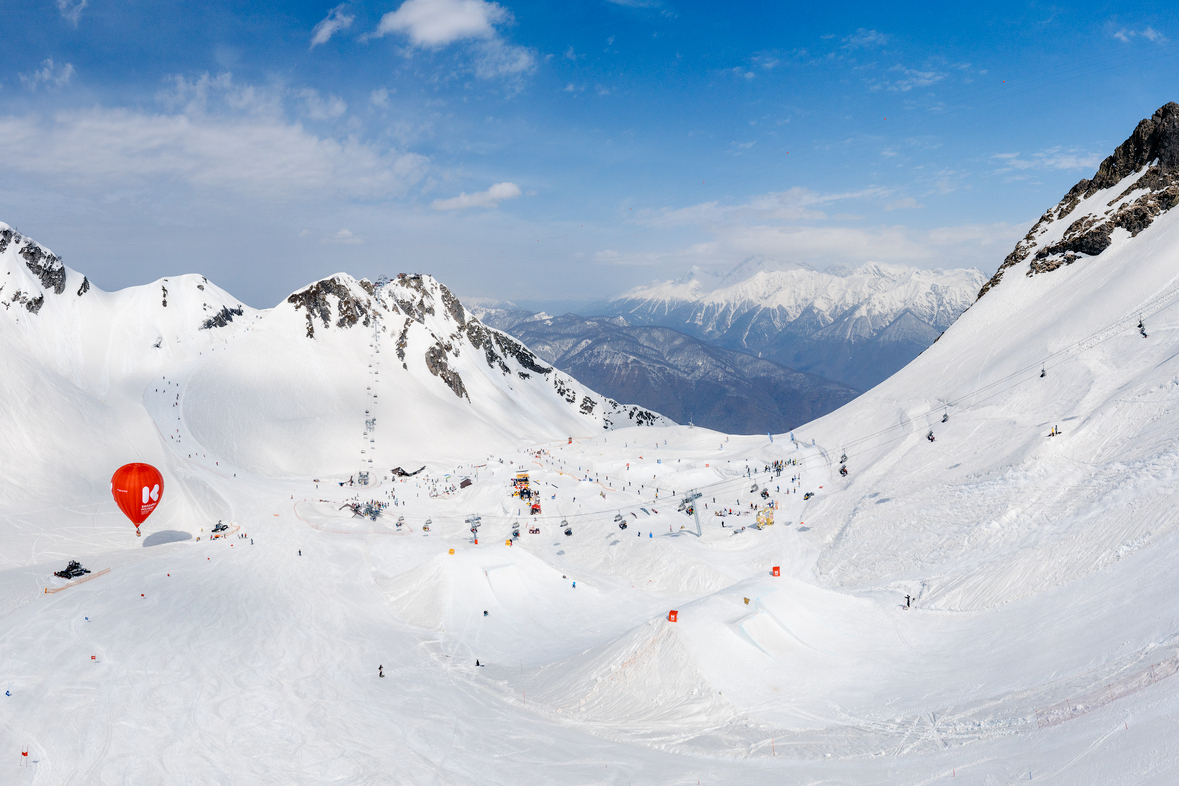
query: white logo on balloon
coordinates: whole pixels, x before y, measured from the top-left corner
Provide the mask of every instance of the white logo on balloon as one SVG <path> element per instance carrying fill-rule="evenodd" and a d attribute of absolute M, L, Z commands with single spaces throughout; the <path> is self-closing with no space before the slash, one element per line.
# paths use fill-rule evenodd
<path fill-rule="evenodd" d="M 149 490 L 145 485 L 142 489 L 142 502 L 145 506 L 149 502 L 149 498 L 153 501 L 158 501 L 159 497 L 159 485 L 157 484 Z"/>

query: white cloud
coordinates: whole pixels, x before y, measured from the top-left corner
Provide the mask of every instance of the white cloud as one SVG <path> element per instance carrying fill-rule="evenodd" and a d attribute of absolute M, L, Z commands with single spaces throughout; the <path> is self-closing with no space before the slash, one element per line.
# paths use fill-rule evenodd
<path fill-rule="evenodd" d="M 324 238 L 322 242 L 340 245 L 358 245 L 363 243 L 362 239 L 355 237 L 351 231 L 345 228 L 339 230 L 332 236 Z"/>
<path fill-rule="evenodd" d="M 1083 153 L 1075 148 L 1067 149 L 1058 146 L 1025 156 L 1019 153 L 1003 153 L 991 155 L 991 159 L 1000 165 L 996 171 L 1000 173 L 1016 170 L 1054 170 L 1095 169 L 1100 163 L 1103 157 L 1095 153 Z"/>
<path fill-rule="evenodd" d="M 958 267 L 972 265 L 993 270 L 1028 227 L 1003 223 L 919 229 L 902 225 L 865 225 L 861 216 L 825 213 L 823 207 L 866 201 L 892 210 L 921 208 L 921 203 L 910 197 L 899 197 L 893 189 L 872 187 L 849 192 L 821 193 L 798 187 L 786 191 L 763 194 L 733 205 L 710 202 L 677 209 L 634 210 L 634 223 L 666 231 L 667 238 L 699 237 L 688 246 L 655 254 L 634 252 L 623 249 L 600 252 L 594 259 L 602 264 L 662 266 L 674 270 L 693 265 L 719 270 L 753 254 L 822 267 L 835 263 L 857 265 L 872 261 L 906 264 L 922 267 Z"/>
<path fill-rule="evenodd" d="M 1149 26 L 1141 30 L 1137 30 L 1121 28 L 1112 33 L 1112 36 L 1123 42 L 1128 43 L 1135 37 L 1142 37 L 1154 43 L 1165 43 L 1170 40 L 1167 36 Z"/>
<path fill-rule="evenodd" d="M 414 46 L 435 49 L 458 41 L 474 41 L 473 58 L 475 74 L 482 79 L 518 76 L 535 70 L 536 57 L 533 50 L 505 43 L 495 26 L 514 22 L 513 17 L 505 8 L 496 3 L 485 0 L 406 0 L 398 9 L 383 16 L 376 31 L 368 37 L 380 37 L 393 33 L 406 34 Z"/>
<path fill-rule="evenodd" d="M 888 189 L 874 187 L 853 192 L 821 194 L 802 187 L 795 187 L 788 190 L 757 195 L 742 204 L 724 205 L 717 202 L 710 202 L 677 209 L 643 210 L 637 211 L 633 221 L 646 226 L 671 228 L 694 225 L 709 226 L 756 221 L 768 221 L 823 220 L 829 218 L 826 213 L 817 208 L 822 205 L 858 199 L 880 199 L 893 193 Z"/>
<path fill-rule="evenodd" d="M 56 5 L 62 17 L 73 26 L 77 27 L 82 11 L 88 6 L 88 0 L 56 0 Z"/>
<path fill-rule="evenodd" d="M 382 87 L 372 91 L 370 95 L 370 104 L 379 108 L 387 108 L 389 105 L 389 97 L 390 93 L 387 88 Z"/>
<path fill-rule="evenodd" d="M 399 8 L 383 16 L 374 35 L 379 37 L 393 33 L 405 33 L 414 44 L 421 47 L 437 47 L 465 39 L 488 39 L 496 37 L 495 25 L 511 21 L 511 14 L 499 4 L 482 0 L 407 0 Z"/>
<path fill-rule="evenodd" d="M 314 120 L 324 120 L 337 118 L 347 112 L 347 104 L 339 97 L 332 95 L 322 98 L 317 90 L 310 88 L 305 88 L 295 92 L 302 99 L 302 103 L 306 116 Z"/>
<path fill-rule="evenodd" d="M 866 48 L 885 45 L 888 41 L 890 36 L 879 32 L 874 29 L 870 29 L 859 28 L 854 34 L 847 36 L 842 39 L 843 47 L 847 49 Z"/>
<path fill-rule="evenodd" d="M 475 60 L 476 74 L 479 78 L 488 79 L 503 76 L 511 76 L 532 72 L 535 67 L 535 59 L 531 51 L 526 48 L 510 45 L 497 38 L 478 46 Z"/>
<path fill-rule="evenodd" d="M 57 67 L 52 59 L 47 59 L 42 62 L 40 69 L 28 74 L 22 73 L 18 75 L 21 82 L 31 91 L 35 91 L 41 86 L 53 88 L 61 88 L 69 83 L 76 71 L 70 62 Z"/>
<path fill-rule="evenodd" d="M 104 193 L 119 189 L 149 189 L 161 183 L 186 183 L 193 187 L 235 192 L 281 202 L 313 197 L 380 199 L 400 195 L 425 175 L 429 160 L 422 156 L 393 150 L 350 137 L 339 139 L 314 134 L 283 116 L 280 100 L 249 87 L 235 85 L 228 75 L 189 82 L 178 78 L 172 90 L 162 96 L 165 104 L 183 103 L 182 111 L 146 112 L 140 110 L 99 108 L 58 112 L 48 118 L 36 115 L 0 116 L 0 138 L 4 139 L 8 170 L 35 176 L 57 186 Z"/>
<path fill-rule="evenodd" d="M 351 26 L 355 17 L 345 12 L 346 4 L 342 4 L 332 9 L 327 16 L 317 24 L 313 31 L 310 48 L 327 43 L 334 34 Z"/>
<path fill-rule="evenodd" d="M 450 210 L 477 207 L 495 208 L 500 201 L 519 197 L 522 193 L 521 189 L 515 184 L 510 182 L 496 183 L 486 191 L 469 194 L 463 192 L 457 197 L 449 199 L 436 199 L 431 206 L 436 210 Z"/>
<path fill-rule="evenodd" d="M 885 89 L 895 92 L 908 92 L 915 88 L 931 86 L 944 79 L 947 75 L 940 72 L 911 69 L 899 64 L 890 68 L 888 73 L 898 75 L 891 79 L 886 79 L 872 84 L 872 89 L 878 90 Z"/>

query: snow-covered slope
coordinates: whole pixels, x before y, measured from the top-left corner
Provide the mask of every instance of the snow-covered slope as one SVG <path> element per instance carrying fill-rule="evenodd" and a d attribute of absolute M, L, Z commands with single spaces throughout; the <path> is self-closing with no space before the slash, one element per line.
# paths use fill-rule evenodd
<path fill-rule="evenodd" d="M 985 279 L 977 269 L 925 270 L 903 266 L 868 263 L 852 271 L 821 272 L 801 266 L 777 264 L 762 258 L 751 258 L 722 278 L 694 271 L 683 279 L 638 287 L 594 309 L 594 313 L 623 316 L 630 324 L 661 325 L 676 328 L 727 347 L 754 353 L 800 371 L 812 372 L 865 390 L 896 371 L 926 347 L 968 307 Z"/>
<path fill-rule="evenodd" d="M 524 442 L 585 435 L 617 426 L 663 423 L 661 415 L 609 400 L 541 361 L 518 341 L 473 319 L 443 285 L 428 276 L 404 276 L 379 288 L 341 273 L 296 292 L 273 310 L 251 310 L 198 274 L 178 276 L 115 292 L 102 292 L 45 247 L 0 224 L 0 350 L 5 356 L 5 406 L 0 409 L 0 430 L 10 435 L 11 450 L 0 451 L 0 500 L 90 500 L 105 490 L 115 466 L 138 459 L 176 471 L 174 516 L 226 509 L 183 466 L 187 461 L 208 458 L 214 468 L 228 460 L 239 469 L 263 475 L 352 475 L 363 470 L 379 472 L 512 448 Z M 117 516 L 96 525 L 121 532 Z M 380 444 L 371 434 L 374 418 L 382 425 Z"/>
<path fill-rule="evenodd" d="M 1175 504 L 1179 458 L 1173 443 L 1179 431 L 1179 365 L 1175 351 L 1179 314 L 1179 213 L 1165 210 L 1179 159 L 1179 105 L 1167 104 L 1102 164 L 1095 179 L 1080 182 L 1019 244 L 977 303 L 910 367 L 860 399 L 803 430 L 836 452 L 847 451 L 852 474 L 812 517 L 825 539 L 819 570 L 826 580 L 844 586 L 910 581 L 933 606 L 956 609 L 990 607 L 1085 577 L 1167 539 L 1179 525 Z"/>
<path fill-rule="evenodd" d="M 101 479 L 62 496 L 10 487 L 0 504 L 0 683 L 0 748 L 30 755 L 0 757 L 0 783 L 154 783 L 182 777 L 197 783 L 996 783 L 1109 784 L 1174 783 L 1179 773 L 1179 562 L 1179 450 L 1179 211 L 1161 209 L 1138 233 L 1116 227 L 1102 251 L 1036 274 L 1034 253 L 1017 262 L 914 363 L 849 405 L 788 435 L 743 438 L 685 426 L 589 428 L 584 438 L 534 442 L 487 455 L 478 439 L 454 462 L 362 489 L 322 477 L 252 473 L 191 435 L 186 412 L 226 406 L 231 434 L 200 433 L 245 461 L 278 463 L 250 431 L 284 435 L 268 418 L 317 434 L 297 416 L 228 400 L 244 394 L 211 358 L 262 342 L 245 357 L 257 363 L 295 336 L 350 364 L 351 336 L 373 341 L 373 391 L 440 340 L 445 361 L 389 388 L 410 391 L 450 419 L 486 384 L 510 377 L 460 338 L 442 290 L 426 279 L 385 293 L 337 276 L 325 326 L 315 286 L 244 327 L 238 340 L 203 346 L 158 402 L 152 377 L 137 417 L 127 402 L 86 392 L 33 353 L 26 301 L 0 321 L 0 360 L 16 372 L 4 395 L 4 429 L 22 432 L 16 449 L 81 476 L 76 456 L 137 449 L 136 419 L 181 418 L 179 439 L 155 438 L 167 482 L 209 509 L 186 509 L 167 494 L 142 539 L 100 528 L 114 507 Z M 401 360 L 386 337 L 415 308 L 425 313 Z M 69 586 L 49 574 L 79 554 L 96 572 L 89 583 Z M 530 517 L 510 484 L 525 470 L 544 512 Z M 1155 163 L 1131 163 L 1118 182 L 1100 188 L 1114 199 Z M 369 498 L 388 505 L 381 516 L 355 517 L 340 505 Z M 1179 150 L 1165 140 L 1157 177 L 1172 177 Z M 209 541 L 207 525 L 224 514 L 231 538 Z M 362 433 L 375 440 L 401 415 L 394 410 Z M 325 403 L 315 413 L 338 408 L 343 431 L 353 404 Z M 772 527 L 752 527 L 761 507 L 774 506 Z M 680 510 L 690 489 L 703 526 Z M 1166 128 L 1179 109 L 1168 104 L 1152 122 Z M 449 426 L 460 450 L 470 418 Z M 1047 221 L 1042 237 L 1069 231 Z"/>

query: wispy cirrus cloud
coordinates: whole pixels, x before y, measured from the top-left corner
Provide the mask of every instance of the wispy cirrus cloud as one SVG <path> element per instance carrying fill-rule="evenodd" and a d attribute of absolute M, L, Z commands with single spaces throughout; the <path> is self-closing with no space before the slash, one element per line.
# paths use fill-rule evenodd
<path fill-rule="evenodd" d="M 1140 30 L 1131 28 L 1119 27 L 1112 34 L 1113 37 L 1125 43 L 1129 43 L 1133 38 L 1141 38 L 1159 44 L 1168 42 L 1170 39 L 1159 31 L 1148 25 Z"/>
<path fill-rule="evenodd" d="M 1104 157 L 1100 154 L 1083 152 L 1075 148 L 1068 149 L 1059 146 L 1025 155 L 1018 152 L 993 154 L 990 159 L 997 165 L 996 172 L 1002 173 L 1018 170 L 1052 170 L 1095 169 Z"/>
<path fill-rule="evenodd" d="M 762 221 L 826 220 L 830 217 L 820 206 L 855 200 L 877 200 L 893 193 L 891 189 L 875 187 L 849 192 L 821 193 L 802 187 L 796 187 L 780 192 L 771 192 L 755 196 L 742 203 L 724 204 L 714 201 L 676 209 L 669 208 L 637 210 L 631 221 L 642 225 L 663 228 L 696 225 L 714 225 L 729 222 Z"/>
<path fill-rule="evenodd" d="M 521 196 L 522 192 L 517 184 L 509 182 L 501 182 L 493 185 L 485 191 L 469 194 L 462 192 L 459 196 L 448 199 L 437 199 L 430 205 L 434 210 L 444 211 L 472 208 L 496 208 L 499 202 Z"/>
<path fill-rule="evenodd" d="M 874 29 L 859 28 L 856 32 L 841 39 L 843 49 L 857 49 L 883 46 L 889 41 L 890 37 L 888 34 L 881 33 Z"/>
<path fill-rule="evenodd" d="M 346 4 L 341 4 L 332 9 L 326 17 L 317 24 L 313 31 L 309 49 L 327 43 L 336 33 L 349 28 L 355 19 L 354 15 L 346 13 Z"/>
<path fill-rule="evenodd" d="M 70 24 L 75 27 L 78 25 L 82 11 L 88 6 L 88 0 L 56 0 L 55 4 L 61 16 Z"/>

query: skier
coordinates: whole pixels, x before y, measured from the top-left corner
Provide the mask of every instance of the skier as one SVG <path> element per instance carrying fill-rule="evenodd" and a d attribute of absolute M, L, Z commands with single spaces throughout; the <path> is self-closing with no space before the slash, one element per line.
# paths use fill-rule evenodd
<path fill-rule="evenodd" d="M 907 594 L 906 593 L 905 599 L 906 597 L 906 608 L 910 608 L 911 606 L 911 596 Z"/>
<path fill-rule="evenodd" d="M 384 677 L 383 670 L 383 665 L 379 665 L 378 669 L 379 673 L 378 677 L 382 678 Z"/>

